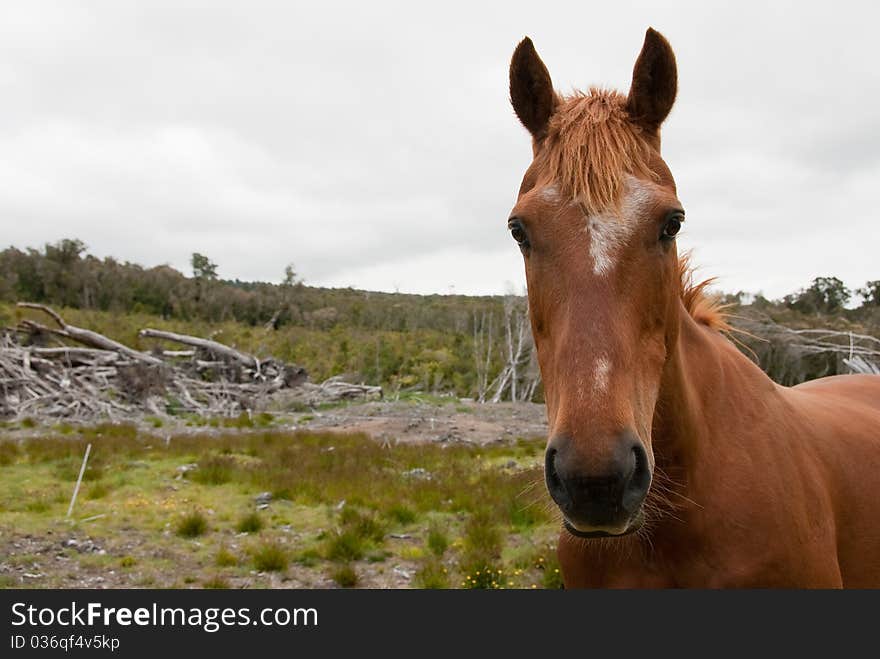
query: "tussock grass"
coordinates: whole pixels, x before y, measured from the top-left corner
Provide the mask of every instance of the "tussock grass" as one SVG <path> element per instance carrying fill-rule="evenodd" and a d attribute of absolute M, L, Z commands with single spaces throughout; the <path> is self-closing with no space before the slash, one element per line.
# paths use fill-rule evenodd
<path fill-rule="evenodd" d="M 238 557 L 230 551 L 223 545 L 221 545 L 216 554 L 214 560 L 215 565 L 219 567 L 227 567 L 236 566 L 240 563 Z"/>
<path fill-rule="evenodd" d="M 258 533 L 264 527 L 263 519 L 256 513 L 252 512 L 240 519 L 235 529 L 240 533 Z"/>
<path fill-rule="evenodd" d="M 109 485 L 102 481 L 93 484 L 89 486 L 85 493 L 85 498 L 89 500 L 97 500 L 105 498 L 110 493 L 111 489 Z"/>
<path fill-rule="evenodd" d="M 0 466 L 8 466 L 17 460 L 21 452 L 18 443 L 13 441 L 8 441 L 0 443 Z"/>
<path fill-rule="evenodd" d="M 479 588 L 483 589 L 503 587 L 504 579 L 503 570 L 500 565 L 502 546 L 502 534 L 493 519 L 484 513 L 478 513 L 471 516 L 466 523 L 463 541 L 463 551 L 460 563 L 460 569 L 464 577 L 463 586 L 467 588 Z"/>
<path fill-rule="evenodd" d="M 324 556 L 329 560 L 346 562 L 363 558 L 367 550 L 367 543 L 364 539 L 349 531 L 336 531 L 328 538 L 324 552 Z"/>
<path fill-rule="evenodd" d="M 264 572 L 284 572 L 288 567 L 290 558 L 287 550 L 280 544 L 271 540 L 270 542 L 264 542 L 252 549 L 251 554 L 254 567 L 259 571 Z"/>
<path fill-rule="evenodd" d="M 304 567 L 313 567 L 318 564 L 321 558 L 321 554 L 316 549 L 312 548 L 303 551 L 298 554 L 294 560 L 298 564 Z"/>
<path fill-rule="evenodd" d="M 450 583 L 447 569 L 438 559 L 434 558 L 426 560 L 422 566 L 414 576 L 414 584 L 417 588 L 426 589 L 446 589 L 450 587 Z"/>
<path fill-rule="evenodd" d="M 184 538 L 193 538 L 198 537 L 206 533 L 208 525 L 205 516 L 199 511 L 192 511 L 179 519 L 175 527 L 175 534 Z"/>
<path fill-rule="evenodd" d="M 496 520 L 506 520 L 514 526 L 526 527 L 544 520 L 543 506 L 533 504 L 534 494 L 523 492 L 541 476 L 540 466 L 511 474 L 493 466 L 492 461 L 510 455 L 510 446 L 483 447 L 457 446 L 446 450 L 436 445 L 398 445 L 389 451 L 363 434 L 345 435 L 321 432 L 260 430 L 242 433 L 173 435 L 167 440 L 147 435 L 137 436 L 133 428 L 122 424 L 104 424 L 101 431 L 88 431 L 88 435 L 100 435 L 102 439 L 59 436 L 0 443 L 0 460 L 10 463 L 24 459 L 32 464 L 55 463 L 60 479 L 75 480 L 87 442 L 94 442 L 85 478 L 96 481 L 104 472 L 109 461 L 116 461 L 114 473 L 123 467 L 122 461 L 178 457 L 181 464 L 197 460 L 199 467 L 187 476 L 195 482 L 210 485 L 240 483 L 304 505 L 334 505 L 343 500 L 356 507 L 387 511 L 386 518 L 398 524 L 414 523 L 421 514 L 438 511 L 451 513 L 485 511 Z M 431 479 L 407 477 L 404 473 L 419 467 L 431 474 Z"/>
<path fill-rule="evenodd" d="M 445 530 L 440 525 L 438 522 L 434 521 L 429 525 L 426 541 L 428 549 L 436 556 L 441 557 L 446 551 L 449 545 L 449 540 Z"/>
<path fill-rule="evenodd" d="M 202 583 L 202 587 L 205 589 L 227 589 L 232 588 L 230 584 L 226 579 L 219 575 L 215 575 Z"/>
<path fill-rule="evenodd" d="M 364 512 L 346 506 L 339 515 L 339 527 L 333 530 L 326 540 L 324 555 L 328 560 L 346 562 L 362 559 L 370 550 L 381 546 L 384 536 L 384 527 L 373 513 Z"/>
<path fill-rule="evenodd" d="M 198 468 L 189 474 L 189 478 L 196 482 L 209 485 L 222 485 L 231 481 L 235 474 L 235 462 L 230 458 L 226 456 L 212 456 L 198 463 Z"/>
<path fill-rule="evenodd" d="M 93 443 L 85 484 L 76 508 L 80 518 L 100 516 L 88 524 L 88 533 L 105 544 L 133 532 L 147 539 L 170 520 L 172 536 L 157 540 L 161 550 L 123 549 L 138 562 L 131 581 L 152 579 L 159 587 L 177 584 L 166 579 L 176 561 L 190 561 L 196 585 L 207 583 L 219 567 L 224 578 L 245 578 L 253 569 L 263 572 L 285 571 L 293 560 L 299 569 L 327 570 L 327 574 L 346 566 L 356 569 L 361 584 L 372 585 L 384 559 L 419 564 L 413 585 L 426 588 L 443 587 L 557 587 L 559 574 L 525 555 L 545 550 L 556 534 L 541 479 L 542 440 L 490 446 L 398 444 L 385 448 L 365 435 L 260 428 L 257 414 L 255 425 L 233 431 L 218 430 L 157 436 L 123 424 L 107 424 L 66 433 L 47 428 L 45 437 L 0 440 L 0 461 L 5 475 L 0 485 L 0 525 L 40 533 L 65 510 L 87 443 Z M 234 531 L 259 534 L 251 547 L 228 547 L 222 544 Z M 257 492 L 273 493 L 272 511 L 246 514 Z M 199 464 L 181 481 L 176 478 L 180 465 Z M 79 567 L 94 559 L 92 555 L 75 553 L 71 557 Z M 388 534 L 405 531 L 414 537 L 410 540 L 390 539 Z M 176 539 L 209 537 L 198 546 Z M 217 529 L 210 528 L 207 510 L 213 510 Z M 546 552 L 546 566 L 556 557 Z M 295 533 L 280 527 L 290 524 Z"/>
<path fill-rule="evenodd" d="M 389 519 L 398 524 L 403 526 L 414 523 L 417 518 L 417 514 L 412 509 L 405 505 L 399 504 L 400 505 L 395 505 L 388 509 L 385 514 Z"/>
<path fill-rule="evenodd" d="M 351 565 L 346 563 L 333 570 L 331 577 L 340 587 L 347 588 L 355 587 L 359 583 L 359 578 L 357 572 Z"/>

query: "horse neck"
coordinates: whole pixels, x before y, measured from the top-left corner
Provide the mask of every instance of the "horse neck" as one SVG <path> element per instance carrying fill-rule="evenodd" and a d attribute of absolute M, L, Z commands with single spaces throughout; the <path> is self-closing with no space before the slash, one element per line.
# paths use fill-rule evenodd
<path fill-rule="evenodd" d="M 707 451 L 711 451 L 716 443 L 742 431 L 743 410 L 755 409 L 779 395 L 777 387 L 764 373 L 719 332 L 695 321 L 682 304 L 679 316 L 680 327 L 677 342 L 665 365 L 653 421 L 652 445 L 661 476 L 668 476 L 671 481 L 686 489 L 689 475 L 699 468 Z"/>

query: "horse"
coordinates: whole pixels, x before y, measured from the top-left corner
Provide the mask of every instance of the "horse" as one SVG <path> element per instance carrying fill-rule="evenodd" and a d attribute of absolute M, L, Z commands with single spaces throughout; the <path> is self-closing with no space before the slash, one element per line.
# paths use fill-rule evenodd
<path fill-rule="evenodd" d="M 524 259 L 531 327 L 544 386 L 549 431 L 543 478 L 562 519 L 557 551 L 565 587 L 664 588 L 785 588 L 880 587 L 880 375 L 842 375 L 815 380 L 790 388 L 777 385 L 733 343 L 725 309 L 707 290 L 707 282 L 696 283 L 686 255 L 679 256 L 675 242 L 686 221 L 673 176 L 661 155 L 660 129 L 676 98 L 678 77 L 674 51 L 661 33 L 649 28 L 635 64 L 628 94 L 596 87 L 564 96 L 555 91 L 548 71 L 528 36 L 515 49 L 509 69 L 510 99 L 515 113 L 532 138 L 532 162 L 525 173 L 507 226 Z"/>

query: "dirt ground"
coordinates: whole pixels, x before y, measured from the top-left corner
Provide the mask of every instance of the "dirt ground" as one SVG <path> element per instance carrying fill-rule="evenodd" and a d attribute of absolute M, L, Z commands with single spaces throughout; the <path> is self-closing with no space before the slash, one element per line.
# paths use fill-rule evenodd
<path fill-rule="evenodd" d="M 480 404 L 464 402 L 440 404 L 411 401 L 384 402 L 380 401 L 355 404 L 302 416 L 297 419 L 298 427 L 326 430 L 330 429 L 348 432 L 365 432 L 380 441 L 421 442 L 458 442 L 480 444 L 509 441 L 518 438 L 546 435 L 547 428 L 544 404 L 512 403 Z"/>
<path fill-rule="evenodd" d="M 282 430 L 334 430 L 342 432 L 364 432 L 379 441 L 396 443 L 443 442 L 482 445 L 543 436 L 547 433 L 545 405 L 533 403 L 493 403 L 481 404 L 459 399 L 426 399 L 410 398 L 406 400 L 355 402 L 303 412 L 273 412 L 272 428 Z M 161 418 L 161 426 L 154 425 L 155 417 L 125 418 L 119 422 L 133 423 L 143 432 L 154 435 L 210 432 L 215 426 L 193 423 L 184 418 L 167 416 Z M 45 436 L 58 428 L 57 421 L 48 420 L 42 424 L 10 426 L 0 429 L 2 438 L 24 439 Z M 221 427 L 217 430 L 226 431 L 228 427 Z"/>

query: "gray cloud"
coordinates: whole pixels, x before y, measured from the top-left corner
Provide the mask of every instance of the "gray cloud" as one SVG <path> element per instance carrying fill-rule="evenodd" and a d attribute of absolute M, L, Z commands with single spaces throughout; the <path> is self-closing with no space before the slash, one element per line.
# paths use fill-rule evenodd
<path fill-rule="evenodd" d="M 838 3 L 823 9 L 788 2 L 722 7 L 680 2 L 667 9 L 648 2 L 596 6 L 585 3 L 512 3 L 453 3 L 426 9 L 412 3 L 213 3 L 200 7 L 118 1 L 86 4 L 29 2 L 3 8 L 0 24 L 0 90 L 4 103 L 0 134 L 0 207 L 5 243 L 26 246 L 73 236 L 83 238 L 95 253 L 151 264 L 167 262 L 186 271 L 190 251 L 208 252 L 224 276 L 278 281 L 291 260 L 310 283 L 422 292 L 498 292 L 523 286 L 522 266 L 505 230 L 505 221 L 530 155 L 528 139 L 509 108 L 506 89 L 508 56 L 523 34 L 532 36 L 560 91 L 596 83 L 625 88 L 646 26 L 663 30 L 677 51 L 680 97 L 664 131 L 664 154 L 676 177 L 689 216 L 682 246 L 692 247 L 705 275 L 720 275 L 720 287 L 783 295 L 821 274 L 835 274 L 854 286 L 877 277 L 874 198 L 880 171 L 880 74 L 874 63 L 872 23 L 878 12 L 867 5 Z"/>

